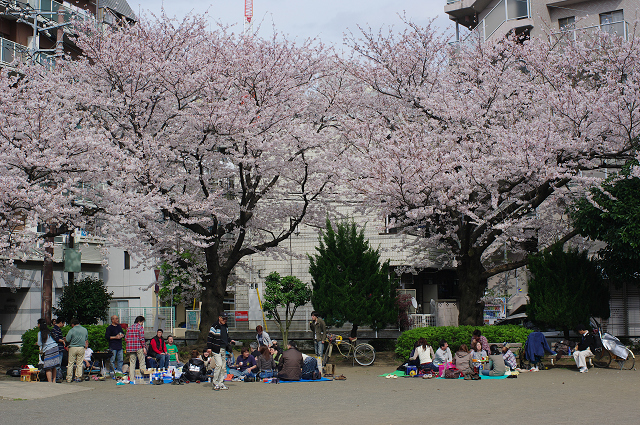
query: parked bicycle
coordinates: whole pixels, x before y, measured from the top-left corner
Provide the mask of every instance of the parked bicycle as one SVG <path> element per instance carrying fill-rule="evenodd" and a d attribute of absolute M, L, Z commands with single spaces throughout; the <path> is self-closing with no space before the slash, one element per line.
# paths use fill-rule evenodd
<path fill-rule="evenodd" d="M 631 350 L 627 347 L 616 337 L 608 333 L 602 333 L 601 328 L 598 323 L 598 327 L 593 331 L 597 331 L 602 342 L 602 348 L 598 349 L 594 355 L 592 362 L 595 367 L 608 368 L 612 361 L 616 362 L 621 370 L 635 370 L 635 356 Z"/>
<path fill-rule="evenodd" d="M 375 359 L 375 349 L 370 344 L 364 343 L 357 343 L 357 338 L 353 338 L 343 339 L 341 335 L 328 334 L 328 345 L 323 356 L 323 364 L 327 364 L 332 354 L 333 348 L 335 346 L 339 354 L 346 359 L 351 358 L 360 365 L 367 366 L 371 365 Z"/>

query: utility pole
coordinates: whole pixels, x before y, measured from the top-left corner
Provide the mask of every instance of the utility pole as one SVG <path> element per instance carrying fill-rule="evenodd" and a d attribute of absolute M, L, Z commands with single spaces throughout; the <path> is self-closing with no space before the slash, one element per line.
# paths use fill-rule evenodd
<path fill-rule="evenodd" d="M 244 31 L 245 35 L 252 35 L 253 29 L 252 16 L 253 18 L 253 0 L 245 0 L 244 25 Z"/>
<path fill-rule="evenodd" d="M 45 254 L 43 268 L 43 276 L 41 294 L 41 317 L 46 321 L 48 325 L 51 325 L 52 313 L 53 274 L 54 237 L 52 236 L 55 232 L 55 226 L 50 225 L 47 230 L 49 236 L 46 237 L 46 241 Z"/>

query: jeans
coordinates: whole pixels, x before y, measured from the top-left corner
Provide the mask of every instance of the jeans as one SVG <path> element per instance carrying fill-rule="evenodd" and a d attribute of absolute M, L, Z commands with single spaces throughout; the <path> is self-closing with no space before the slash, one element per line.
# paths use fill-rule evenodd
<path fill-rule="evenodd" d="M 245 371 L 240 371 L 236 369 L 230 369 L 229 373 L 233 375 L 235 377 L 242 377 L 246 376 L 255 377 L 256 375 L 248 369 L 243 370 Z"/>
<path fill-rule="evenodd" d="M 119 350 L 110 350 L 112 351 L 112 355 L 110 359 L 110 366 L 112 370 L 118 372 L 122 372 L 123 362 L 123 350 L 121 349 Z"/>
<path fill-rule="evenodd" d="M 162 368 L 166 369 L 169 365 L 169 355 L 165 353 L 159 353 L 161 354 L 156 353 L 155 355 L 155 359 L 156 359 L 158 363 L 158 367 L 162 369 Z"/>
<path fill-rule="evenodd" d="M 264 370 L 266 371 L 262 371 L 258 374 L 261 379 L 275 377 L 277 373 L 272 370 Z"/>
<path fill-rule="evenodd" d="M 314 341 L 314 347 L 315 355 L 321 357 L 323 356 L 324 348 L 324 342 L 320 341 Z"/>

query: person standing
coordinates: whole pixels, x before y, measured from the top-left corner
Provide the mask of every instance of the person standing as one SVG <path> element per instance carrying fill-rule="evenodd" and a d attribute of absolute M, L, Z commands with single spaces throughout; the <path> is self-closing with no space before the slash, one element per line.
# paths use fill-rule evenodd
<path fill-rule="evenodd" d="M 123 354 L 122 339 L 124 336 L 124 331 L 119 322 L 119 318 L 116 314 L 111 317 L 111 324 L 106 328 L 105 337 L 108 342 L 109 348 L 112 352 L 110 360 L 110 367 L 115 372 L 122 372 L 123 362 Z"/>
<path fill-rule="evenodd" d="M 156 336 L 151 339 L 150 343 L 151 355 L 155 358 L 158 363 L 158 367 L 162 369 L 168 368 L 169 364 L 169 356 L 163 336 L 163 330 L 158 328 Z"/>
<path fill-rule="evenodd" d="M 66 340 L 69 347 L 69 364 L 67 368 L 67 382 L 71 383 L 73 379 L 73 374 L 74 366 L 75 364 L 75 378 L 76 382 L 82 381 L 83 373 L 84 353 L 86 348 L 88 348 L 88 330 L 79 324 L 79 320 L 74 318 L 70 322 L 72 329 L 67 333 Z"/>
<path fill-rule="evenodd" d="M 595 338 L 586 328 L 582 326 L 577 330 L 581 335 L 581 341 L 576 345 L 575 350 L 573 354 L 574 359 L 578 368 L 581 373 L 585 373 L 588 372 L 588 368 L 586 365 L 586 357 L 593 357 L 593 351 L 595 350 L 596 342 Z"/>
<path fill-rule="evenodd" d="M 68 358 L 67 353 L 65 346 L 65 341 L 62 332 L 61 328 L 64 327 L 64 321 L 62 318 L 58 318 L 53 321 L 53 325 L 51 329 L 51 335 L 54 340 L 58 346 L 61 359 L 56 369 L 56 380 L 62 380 L 62 373 L 61 366 L 65 366 L 64 365 L 65 358 Z"/>
<path fill-rule="evenodd" d="M 269 335 L 266 331 L 264 331 L 262 326 L 258 325 L 256 328 L 256 334 L 257 332 L 256 338 L 259 347 L 263 346 L 271 347 L 272 343 L 272 342 Z"/>
<path fill-rule="evenodd" d="M 235 340 L 229 340 L 227 324 L 228 317 L 226 313 L 222 312 L 218 317 L 218 321 L 211 326 L 207 339 L 207 348 L 210 348 L 216 365 L 214 372 L 212 390 L 228 390 L 228 387 L 224 383 L 224 379 L 226 375 L 226 351 L 231 350 L 230 343 L 235 343 Z"/>
<path fill-rule="evenodd" d="M 311 314 L 310 328 L 314 336 L 314 349 L 316 356 L 322 357 L 324 350 L 324 342 L 326 339 L 326 326 L 325 322 L 321 319 L 316 311 L 313 311 Z"/>
<path fill-rule="evenodd" d="M 137 316 L 133 325 L 129 327 L 125 336 L 126 346 L 129 357 L 129 378 L 132 382 L 135 377 L 136 358 L 138 360 L 141 373 L 146 374 L 146 369 L 145 360 L 146 350 L 143 324 L 146 319 L 142 316 Z"/>
<path fill-rule="evenodd" d="M 39 331 L 37 337 L 37 344 L 40 348 L 40 352 L 42 353 L 42 359 L 44 363 L 43 368 L 45 371 L 48 382 L 55 382 L 57 369 L 59 366 L 61 359 L 61 354 L 57 342 L 52 336 L 50 331 L 44 319 L 38 319 Z"/>

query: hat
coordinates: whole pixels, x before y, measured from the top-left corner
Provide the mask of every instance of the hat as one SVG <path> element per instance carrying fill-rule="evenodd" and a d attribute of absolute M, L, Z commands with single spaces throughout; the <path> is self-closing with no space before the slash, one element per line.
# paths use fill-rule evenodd
<path fill-rule="evenodd" d="M 229 317 L 228 313 L 223 311 L 223 313 L 222 311 L 219 315 L 219 317 L 223 318 L 227 318 Z"/>

